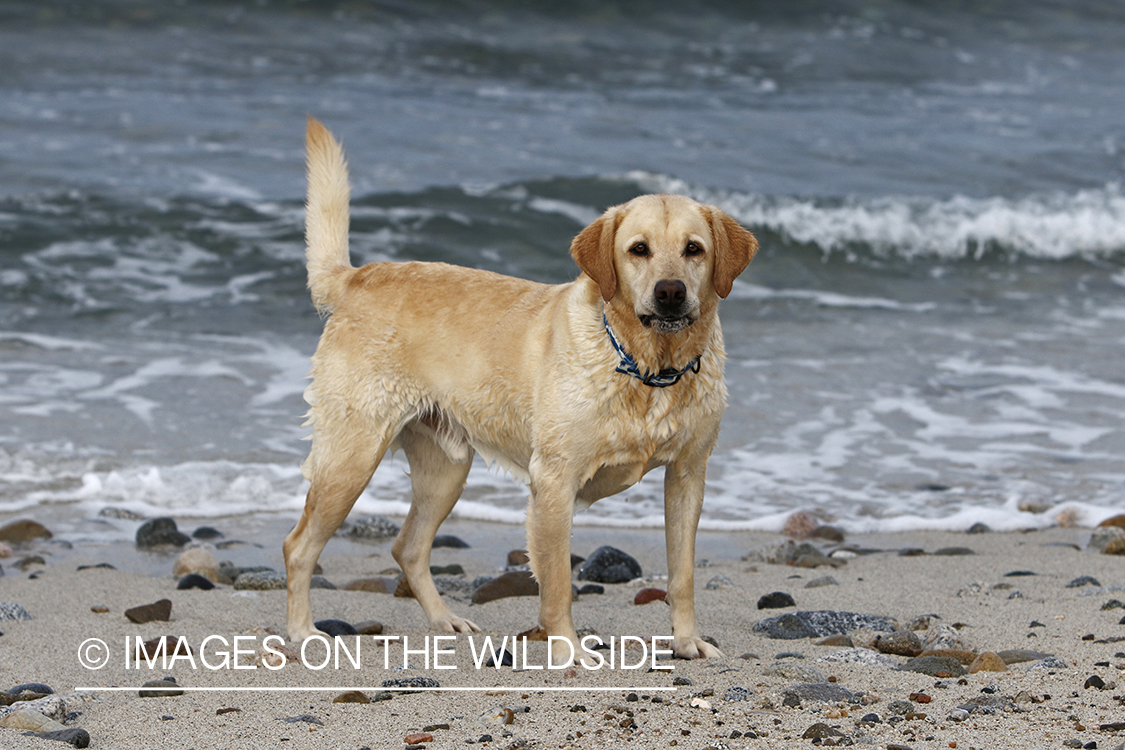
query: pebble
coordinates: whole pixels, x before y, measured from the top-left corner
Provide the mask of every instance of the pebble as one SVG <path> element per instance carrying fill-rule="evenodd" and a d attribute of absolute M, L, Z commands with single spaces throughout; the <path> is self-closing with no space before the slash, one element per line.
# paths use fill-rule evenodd
<path fill-rule="evenodd" d="M 991 533 L 992 529 L 988 525 L 981 522 L 976 522 L 967 531 L 967 533 L 972 534 Z"/>
<path fill-rule="evenodd" d="M 735 587 L 734 582 L 728 577 L 724 575 L 714 575 L 705 585 L 705 590 L 719 590 L 733 588 Z"/>
<path fill-rule="evenodd" d="M 1093 675 L 1087 679 L 1084 684 L 1084 689 L 1088 689 L 1092 687 L 1101 690 L 1106 689 L 1106 684 L 1100 676 L 1097 675 Z"/>
<path fill-rule="evenodd" d="M 764 672 L 764 676 L 774 676 L 804 683 L 823 683 L 828 681 L 828 676 L 820 670 L 814 667 L 792 662 L 776 664 Z"/>
<path fill-rule="evenodd" d="M 644 605 L 656 601 L 666 601 L 666 591 L 656 588 L 645 588 L 638 591 L 634 598 L 634 605 Z"/>
<path fill-rule="evenodd" d="M 1116 527 L 1125 528 L 1125 514 L 1118 514 L 1104 520 L 1098 524 L 1098 527 Z"/>
<path fill-rule="evenodd" d="M 728 689 L 723 696 L 723 701 L 736 702 L 748 701 L 753 694 L 753 691 L 743 686 L 736 685 Z"/>
<path fill-rule="evenodd" d="M 385 580 L 381 578 L 365 578 L 363 579 L 355 579 L 345 584 L 342 588 L 347 591 L 356 591 L 372 593 L 385 594 L 390 593 Z"/>
<path fill-rule="evenodd" d="M 892 632 L 896 630 L 896 623 L 888 618 L 872 615 L 830 610 L 800 611 L 758 621 L 751 630 L 756 633 L 763 633 L 772 638 L 789 639 L 845 634 L 863 628 L 884 632 Z"/>
<path fill-rule="evenodd" d="M 442 686 L 433 678 L 419 676 L 415 677 L 391 679 L 383 681 L 381 686 L 385 688 L 437 688 Z"/>
<path fill-rule="evenodd" d="M 193 539 L 206 541 L 209 540 L 220 539 L 225 536 L 223 533 L 212 527 L 206 526 L 202 526 L 194 530 L 191 535 Z"/>
<path fill-rule="evenodd" d="M 1113 526 L 1095 528 L 1091 535 L 1089 543 L 1089 548 L 1103 552 L 1112 541 L 1125 538 L 1125 528 Z"/>
<path fill-rule="evenodd" d="M 582 586 L 578 591 L 579 595 L 602 595 L 606 592 L 603 585 L 590 583 Z"/>
<path fill-rule="evenodd" d="M 911 659 L 897 669 L 901 671 L 910 671 L 937 677 L 947 676 L 960 677 L 967 673 L 960 661 L 952 657 L 920 656 Z"/>
<path fill-rule="evenodd" d="M 333 703 L 347 703 L 370 704 L 371 700 L 362 692 L 357 690 L 351 690 L 338 695 L 333 701 Z"/>
<path fill-rule="evenodd" d="M 253 571 L 243 572 L 234 579 L 234 589 L 239 590 L 281 590 L 286 588 L 287 580 L 285 575 L 276 571 L 266 569 Z"/>
<path fill-rule="evenodd" d="M 819 658 L 814 661 L 818 663 L 822 662 L 837 663 L 850 663 L 867 666 L 897 667 L 897 662 L 893 658 L 864 648 L 848 648 Z"/>
<path fill-rule="evenodd" d="M 396 537 L 401 528 L 390 520 L 380 516 L 372 515 L 358 520 L 347 529 L 347 535 L 354 538 L 368 540 L 379 540 Z"/>
<path fill-rule="evenodd" d="M 185 692 L 176 682 L 173 678 L 164 678 L 164 679 L 145 682 L 139 692 L 139 697 L 144 698 L 173 697 L 182 696 Z"/>
<path fill-rule="evenodd" d="M 3 716 L 0 720 L 0 726 L 16 729 L 30 730 L 37 733 L 42 732 L 48 732 L 61 730 L 66 728 L 61 723 L 31 708 L 22 707 Z"/>
<path fill-rule="evenodd" d="M 1038 660 L 1050 657 L 1053 655 L 1026 649 L 1011 649 L 997 652 L 997 655 L 1008 665 Z"/>
<path fill-rule="evenodd" d="M 23 693 L 30 693 L 39 696 L 54 694 L 55 691 L 49 686 L 43 683 L 24 683 L 14 686 L 5 692 L 10 696 L 17 696 Z"/>
<path fill-rule="evenodd" d="M 897 630 L 888 635 L 879 635 L 875 641 L 875 649 L 882 653 L 911 657 L 918 656 L 923 650 L 922 642 L 912 630 Z"/>
<path fill-rule="evenodd" d="M 357 622 L 354 627 L 358 635 L 378 635 L 383 634 L 384 626 L 381 622 L 372 620 Z"/>
<path fill-rule="evenodd" d="M 337 590 L 336 586 L 323 576 L 312 576 L 310 579 L 310 589 Z"/>
<path fill-rule="evenodd" d="M 219 575 L 219 563 L 208 549 L 201 547 L 193 547 L 180 554 L 173 565 L 173 575 L 178 578 L 191 573 L 200 574 L 212 581 Z"/>
<path fill-rule="evenodd" d="M 179 531 L 174 520 L 168 517 L 160 517 L 148 521 L 141 525 L 136 532 L 135 540 L 136 546 L 143 548 L 165 545 L 183 546 L 191 541 L 190 537 Z"/>
<path fill-rule="evenodd" d="M 37 738 L 59 741 L 67 743 L 77 748 L 85 748 L 89 746 L 91 739 L 89 734 L 85 729 L 74 727 L 59 730 L 36 733 Z"/>
<path fill-rule="evenodd" d="M 960 556 L 975 555 L 976 553 L 972 549 L 964 547 L 950 547 L 937 550 L 932 554 L 936 556 Z"/>
<path fill-rule="evenodd" d="M 330 637 L 341 636 L 351 636 L 358 635 L 357 630 L 349 623 L 345 621 L 334 619 L 326 619 L 313 623 L 316 628 Z"/>
<path fill-rule="evenodd" d="M 929 649 L 922 652 L 919 656 L 949 657 L 957 660 L 964 666 L 971 665 L 978 655 L 976 652 L 958 649 Z"/>
<path fill-rule="evenodd" d="M 797 606 L 792 596 L 784 592 L 776 591 L 765 595 L 760 598 L 757 603 L 758 610 L 767 609 L 776 609 Z"/>
<path fill-rule="evenodd" d="M 52 538 L 53 534 L 44 526 L 33 520 L 25 519 L 11 522 L 0 528 L 0 541 L 18 544 L 32 541 L 43 538 Z"/>
<path fill-rule="evenodd" d="M 167 599 L 163 599 L 151 604 L 143 605 L 125 610 L 124 614 L 127 619 L 136 624 L 142 624 L 155 621 L 169 621 L 172 609 L 172 602 Z"/>
<path fill-rule="evenodd" d="M 1099 609 L 1102 611 L 1106 611 L 1119 608 L 1125 608 L 1125 603 L 1123 603 L 1119 600 L 1115 599 L 1111 599 Z"/>
<path fill-rule="evenodd" d="M 820 522 L 818 518 L 810 512 L 804 511 L 797 511 L 790 515 L 787 519 L 781 533 L 787 536 L 800 539 L 807 538 L 819 526 Z"/>
<path fill-rule="evenodd" d="M 806 583 L 805 588 L 815 588 L 829 586 L 838 586 L 839 584 L 832 576 L 826 575 L 813 579 Z"/>
<path fill-rule="evenodd" d="M 46 566 L 46 561 L 42 556 L 36 555 L 30 555 L 22 558 L 11 564 L 22 572 L 24 572 L 33 565 Z"/>
<path fill-rule="evenodd" d="M 442 548 L 465 549 L 470 548 L 470 545 L 455 535 L 438 535 L 433 538 L 432 548 Z"/>
<path fill-rule="evenodd" d="M 814 529 L 810 535 L 811 538 L 821 539 L 827 541 L 838 543 L 842 543 L 845 538 L 844 532 L 840 529 L 836 527 L 828 525 L 822 525 Z"/>
<path fill-rule="evenodd" d="M 0 621 L 25 621 L 33 619 L 25 608 L 18 604 L 13 602 L 0 602 Z"/>
<path fill-rule="evenodd" d="M 1068 668 L 1067 663 L 1058 657 L 1051 656 L 1036 661 L 1027 668 L 1030 670 L 1064 670 Z"/>
<path fill-rule="evenodd" d="M 520 596 L 536 596 L 540 593 L 538 584 L 530 571 L 509 571 L 476 587 L 472 594 L 472 603 L 477 604 L 482 604 L 499 599 Z"/>
<path fill-rule="evenodd" d="M 433 735 L 427 732 L 421 732 L 408 735 L 405 738 L 405 742 L 409 745 L 415 745 L 417 744 L 433 742 Z"/>
<path fill-rule="evenodd" d="M 507 556 L 507 565 L 510 567 L 516 567 L 528 565 L 530 561 L 528 551 L 521 549 L 511 550 Z"/>
<path fill-rule="evenodd" d="M 187 590 L 191 589 L 210 590 L 215 588 L 215 584 L 207 578 L 201 575 L 195 573 L 191 573 L 182 577 L 177 584 L 177 590 Z"/>
<path fill-rule="evenodd" d="M 829 703 L 841 701 L 849 701 L 855 697 L 853 693 L 835 683 L 823 682 L 822 683 L 800 684 L 790 686 L 782 691 L 783 698 L 796 698 L 798 703 L 805 700 Z"/>
<path fill-rule="evenodd" d="M 444 566 L 430 566 L 430 572 L 432 576 L 465 576 L 465 571 L 462 565 L 458 564 L 451 564 Z"/>
<path fill-rule="evenodd" d="M 281 720 L 287 723 L 307 723 L 324 726 L 324 722 L 315 716 L 308 714 L 302 714 L 291 717 L 283 717 Z"/>
<path fill-rule="evenodd" d="M 622 551 L 610 546 L 602 546 L 595 550 L 584 562 L 578 570 L 578 579 L 600 583 L 623 583 L 643 576 L 641 565 L 633 557 Z"/>
<path fill-rule="evenodd" d="M 819 722 L 810 726 L 802 735 L 802 739 L 824 739 L 830 737 L 844 737 L 844 733 L 832 727 L 826 723 Z"/>
<path fill-rule="evenodd" d="M 1006 662 L 997 654 L 993 652 L 983 652 L 968 666 L 967 670 L 971 675 L 983 671 L 994 672 L 1008 672 Z"/>

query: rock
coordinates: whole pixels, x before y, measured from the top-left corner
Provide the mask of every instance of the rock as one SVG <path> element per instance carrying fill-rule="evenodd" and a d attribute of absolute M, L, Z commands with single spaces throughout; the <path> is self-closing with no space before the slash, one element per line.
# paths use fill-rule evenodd
<path fill-rule="evenodd" d="M 529 563 L 529 556 L 526 550 L 519 549 L 510 551 L 507 557 L 507 565 L 511 567 L 516 567 L 530 564 Z"/>
<path fill-rule="evenodd" d="M 1103 605 L 1100 609 L 1100 611 L 1107 611 L 1119 608 L 1125 608 L 1125 604 L 1119 600 L 1115 599 L 1111 599 Z"/>
<path fill-rule="evenodd" d="M 0 541 L 15 544 L 20 544 L 43 538 L 50 539 L 53 535 L 46 527 L 33 520 L 25 519 L 11 522 L 0 528 Z"/>
<path fill-rule="evenodd" d="M 1104 520 L 1098 524 L 1098 527 L 1104 528 L 1105 527 L 1116 527 L 1125 529 L 1125 514 L 1118 514 Z"/>
<path fill-rule="evenodd" d="M 821 646 L 850 648 L 855 645 L 849 635 L 837 634 L 839 635 L 828 636 L 817 641 L 813 645 Z"/>
<path fill-rule="evenodd" d="M 976 534 L 989 533 L 993 530 L 988 525 L 980 522 L 976 522 L 967 531 L 968 534 Z"/>
<path fill-rule="evenodd" d="M 811 538 L 820 539 L 827 541 L 838 543 L 842 543 L 845 538 L 844 532 L 839 528 L 827 525 L 823 525 L 815 528 L 810 535 Z"/>
<path fill-rule="evenodd" d="M 326 619 L 313 623 L 316 628 L 330 637 L 341 636 L 351 636 L 358 635 L 357 629 L 349 623 L 341 620 L 331 619 Z"/>
<path fill-rule="evenodd" d="M 324 722 L 315 716 L 308 714 L 302 714 L 297 716 L 281 718 L 281 720 L 287 723 L 307 723 L 322 726 L 324 726 Z"/>
<path fill-rule="evenodd" d="M 1125 555 L 1125 537 L 1116 537 L 1116 538 L 1109 540 L 1102 550 L 1102 554 L 1113 555 Z"/>
<path fill-rule="evenodd" d="M 971 675 L 982 671 L 995 672 L 1007 672 L 1007 666 L 1003 659 L 997 654 L 993 652 L 983 652 L 969 665 L 967 670 Z"/>
<path fill-rule="evenodd" d="M 137 512 L 125 509 L 108 506 L 101 509 L 97 515 L 102 518 L 106 518 L 133 521 L 145 521 L 145 516 Z"/>
<path fill-rule="evenodd" d="M 461 578 L 446 576 L 434 576 L 432 579 L 435 586 L 440 593 L 458 596 L 471 597 L 474 589 L 471 583 Z"/>
<path fill-rule="evenodd" d="M 759 610 L 766 609 L 776 609 L 797 606 L 792 596 L 784 592 L 773 592 L 763 596 L 757 601 L 757 607 Z"/>
<path fill-rule="evenodd" d="M 383 578 L 365 578 L 363 579 L 355 579 L 345 584 L 342 588 L 347 591 L 356 591 L 372 593 L 385 594 L 391 593 L 390 592 Z"/>
<path fill-rule="evenodd" d="M 953 658 L 966 667 L 973 663 L 976 659 L 978 654 L 974 652 L 960 649 L 927 649 L 916 656 L 929 656 Z"/>
<path fill-rule="evenodd" d="M 1054 656 L 1050 656 L 1036 661 L 1029 666 L 1027 670 L 1064 670 L 1068 669 L 1068 664 L 1060 658 Z"/>
<path fill-rule="evenodd" d="M 923 556 L 926 554 L 924 550 L 919 548 L 903 548 L 898 551 L 898 556 L 907 557 Z"/>
<path fill-rule="evenodd" d="M 838 586 L 839 584 L 832 576 L 826 575 L 810 580 L 805 586 L 806 589 L 811 588 L 816 588 L 828 586 Z"/>
<path fill-rule="evenodd" d="M 814 515 L 806 511 L 797 511 L 789 516 L 785 523 L 781 533 L 787 536 L 798 539 L 803 539 L 808 538 L 819 525 L 819 519 Z"/>
<path fill-rule="evenodd" d="M 1038 660 L 1050 657 L 1052 655 L 1031 650 L 1023 649 L 1014 649 L 997 652 L 997 655 L 1008 665 Z"/>
<path fill-rule="evenodd" d="M 310 589 L 337 590 L 336 586 L 323 576 L 312 576 L 310 580 Z"/>
<path fill-rule="evenodd" d="M 282 590 L 287 588 L 287 580 L 284 574 L 271 570 L 259 570 L 257 571 L 245 572 L 237 576 L 233 587 L 237 590 Z"/>
<path fill-rule="evenodd" d="M 850 701 L 854 696 L 851 692 L 835 683 L 824 682 L 822 683 L 799 684 L 788 687 L 782 691 L 783 698 L 796 698 L 798 703 L 805 700 L 829 703 L 840 701 Z"/>
<path fill-rule="evenodd" d="M 342 693 L 333 700 L 333 703 L 347 703 L 370 704 L 371 700 L 362 692 L 357 690 L 353 690 Z"/>
<path fill-rule="evenodd" d="M 672 682 L 673 686 L 692 686 L 693 682 L 690 678 L 686 677 L 678 676 L 674 677 Z"/>
<path fill-rule="evenodd" d="M 211 540 L 223 538 L 224 534 L 213 527 L 205 526 L 201 526 L 194 530 L 191 536 L 197 540 Z"/>
<path fill-rule="evenodd" d="M 159 517 L 146 522 L 137 530 L 135 539 L 136 547 L 147 548 L 163 545 L 183 546 L 191 541 L 190 537 L 180 532 L 174 520 L 167 517 Z"/>
<path fill-rule="evenodd" d="M 348 528 L 347 535 L 356 539 L 371 540 L 379 540 L 396 537 L 400 530 L 400 526 L 381 516 L 373 515 L 358 520 Z"/>
<path fill-rule="evenodd" d="M 173 678 L 163 678 L 165 679 L 145 682 L 139 692 L 139 697 L 144 698 L 175 697 L 183 695 L 185 691 L 179 686 Z"/>
<path fill-rule="evenodd" d="M 393 596 L 400 598 L 415 598 L 414 593 L 405 574 L 398 577 Z"/>
<path fill-rule="evenodd" d="M 41 732 L 34 735 L 39 738 L 64 742 L 78 748 L 85 748 L 89 746 L 90 742 L 90 735 L 85 729 L 74 727 L 53 731 Z"/>
<path fill-rule="evenodd" d="M 219 564 L 210 551 L 201 547 L 196 547 L 183 551 L 176 560 L 173 567 L 173 575 L 178 578 L 188 574 L 200 574 L 212 581 L 219 575 Z"/>
<path fill-rule="evenodd" d="M 196 573 L 192 573 L 182 577 L 177 584 L 177 590 L 197 589 L 204 590 L 210 590 L 215 588 L 215 584 L 205 577 Z"/>
<path fill-rule="evenodd" d="M 54 694 L 55 691 L 49 686 L 43 683 L 23 683 L 15 686 L 6 691 L 6 694 L 10 696 L 18 696 L 24 693 L 31 693 L 40 696 Z"/>
<path fill-rule="evenodd" d="M 886 708 L 887 712 L 899 716 L 914 712 L 915 708 L 910 702 L 900 700 L 896 700 L 889 703 Z"/>
<path fill-rule="evenodd" d="M 185 638 L 181 636 L 167 635 L 151 639 L 141 644 L 141 653 L 146 660 L 154 660 L 166 655 L 170 658 L 174 656 L 179 657 L 193 655 L 193 651 Z"/>
<path fill-rule="evenodd" d="M 354 625 L 357 634 L 361 635 L 378 635 L 382 634 L 384 627 L 382 623 L 377 621 L 369 620 L 359 622 Z"/>
<path fill-rule="evenodd" d="M 453 535 L 438 535 L 433 538 L 432 548 L 444 548 L 465 549 L 470 548 L 470 545 L 458 537 Z"/>
<path fill-rule="evenodd" d="M 432 576 L 464 576 L 465 572 L 463 566 L 459 564 L 452 564 L 444 566 L 430 566 L 430 572 Z"/>
<path fill-rule="evenodd" d="M 976 555 L 975 551 L 965 547 L 949 547 L 937 550 L 932 554 L 936 556 L 959 556 Z"/>
<path fill-rule="evenodd" d="M 965 669 L 958 660 L 950 657 L 920 656 L 911 659 L 897 669 L 901 671 L 910 671 L 937 677 L 947 676 L 960 677 L 967 673 Z"/>
<path fill-rule="evenodd" d="M 1093 675 L 1087 679 L 1084 684 L 1084 689 L 1088 689 L 1092 687 L 1103 691 L 1106 687 L 1106 683 L 1099 675 Z"/>
<path fill-rule="evenodd" d="M 735 586 L 734 582 L 728 577 L 724 575 L 715 575 L 706 583 L 705 588 L 707 590 L 720 590 L 734 588 Z"/>
<path fill-rule="evenodd" d="M 633 557 L 622 551 L 609 546 L 602 546 L 595 550 L 587 560 L 579 567 L 578 576 L 579 580 L 591 581 L 601 583 L 623 583 L 642 576 L 642 570 L 640 565 Z"/>
<path fill-rule="evenodd" d="M 864 648 L 847 648 L 816 659 L 817 663 L 823 662 L 838 663 L 849 663 L 864 666 L 897 667 L 897 662 L 892 658 Z"/>
<path fill-rule="evenodd" d="M 172 609 L 172 602 L 167 599 L 163 599 L 154 603 L 140 606 L 125 610 L 124 614 L 127 619 L 136 624 L 142 624 L 155 621 L 169 621 Z"/>
<path fill-rule="evenodd" d="M 408 734 L 405 738 L 405 743 L 408 745 L 412 745 L 433 742 L 433 734 L 426 732 L 419 733 Z"/>
<path fill-rule="evenodd" d="M 923 648 L 932 650 L 941 649 L 950 649 L 969 650 L 957 629 L 950 625 L 942 624 L 929 629 L 923 639 Z"/>
<path fill-rule="evenodd" d="M 0 726 L 9 728 L 29 730 L 36 733 L 57 731 L 66 729 L 64 725 L 31 708 L 20 708 L 9 713 L 0 718 Z"/>
<path fill-rule="evenodd" d="M 882 653 L 911 657 L 917 656 L 923 651 L 922 642 L 912 630 L 897 630 L 888 635 L 879 635 L 875 641 L 875 649 Z"/>
<path fill-rule="evenodd" d="M 822 683 L 828 681 L 828 676 L 817 668 L 795 662 L 781 662 L 763 672 L 767 676 L 773 676 L 804 683 Z"/>
<path fill-rule="evenodd" d="M 728 689 L 723 696 L 723 701 L 736 702 L 749 701 L 754 692 L 746 687 L 736 685 Z"/>
<path fill-rule="evenodd" d="M 1098 527 L 1092 532 L 1088 547 L 1100 551 L 1104 551 L 1109 542 L 1116 539 L 1125 538 L 1125 528 L 1113 526 Z"/>
<path fill-rule="evenodd" d="M 16 568 L 23 572 L 34 565 L 45 566 L 46 562 L 42 556 L 36 555 L 22 557 L 22 558 L 11 564 Z"/>
<path fill-rule="evenodd" d="M 602 595 L 606 592 L 604 586 L 597 584 L 586 584 L 577 591 L 579 595 Z"/>
<path fill-rule="evenodd" d="M 844 737 L 844 733 L 823 722 L 819 722 L 810 726 L 802 735 L 802 739 L 823 739 L 831 737 Z"/>
<path fill-rule="evenodd" d="M 485 583 L 474 590 L 472 596 L 472 603 L 481 604 L 503 598 L 519 596 L 536 596 L 540 593 L 538 583 L 529 571 L 509 571 Z"/>
<path fill-rule="evenodd" d="M 896 623 L 889 618 L 879 616 L 831 610 L 801 611 L 759 621 L 753 627 L 753 632 L 764 633 L 769 637 L 791 639 L 809 637 L 820 637 L 838 634 L 846 634 L 860 628 L 866 628 L 882 632 L 892 632 L 896 630 Z"/>
<path fill-rule="evenodd" d="M 382 687 L 387 688 L 436 688 L 441 687 L 439 683 L 432 678 L 418 676 L 420 677 L 399 678 L 386 680 L 382 682 Z"/>
<path fill-rule="evenodd" d="M 935 614 L 927 614 L 914 617 L 905 624 L 904 628 L 915 632 L 919 631 L 928 630 L 931 624 L 934 624 L 936 620 L 941 620 L 941 617 Z"/>
<path fill-rule="evenodd" d="M 12 556 L 13 552 L 12 548 L 7 544 L 0 542 L 0 559 L 5 559 Z"/>
<path fill-rule="evenodd" d="M 634 605 L 642 605 L 657 601 L 665 601 L 666 597 L 666 591 L 656 588 L 644 588 L 637 592 L 634 598 Z"/>
<path fill-rule="evenodd" d="M 1099 581 L 1095 578 L 1090 576 L 1081 576 L 1070 581 L 1066 586 L 1066 588 L 1078 588 L 1086 586 L 1095 586 L 1100 587 L 1101 585 Z"/>

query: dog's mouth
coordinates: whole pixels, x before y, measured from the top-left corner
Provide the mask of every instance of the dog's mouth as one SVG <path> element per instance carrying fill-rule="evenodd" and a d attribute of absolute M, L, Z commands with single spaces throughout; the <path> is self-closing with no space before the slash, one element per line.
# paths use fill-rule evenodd
<path fill-rule="evenodd" d="M 659 333 L 666 334 L 675 334 L 691 326 L 696 321 L 688 315 L 672 318 L 647 315 L 639 315 L 638 318 L 644 327 L 653 329 Z"/>

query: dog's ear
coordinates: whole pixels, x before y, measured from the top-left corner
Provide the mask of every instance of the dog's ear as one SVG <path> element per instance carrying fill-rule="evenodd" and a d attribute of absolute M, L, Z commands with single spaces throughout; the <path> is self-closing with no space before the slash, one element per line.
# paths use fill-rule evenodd
<path fill-rule="evenodd" d="M 720 298 L 726 298 L 732 289 L 734 279 L 747 267 L 757 251 L 758 245 L 756 238 L 736 221 L 717 208 L 709 206 L 715 251 L 712 281 L 713 286 Z"/>
<path fill-rule="evenodd" d="M 605 302 L 609 302 L 615 295 L 617 283 L 614 262 L 614 243 L 617 225 L 617 208 L 611 208 L 577 235 L 572 242 L 570 252 L 580 269 L 596 283 Z"/>

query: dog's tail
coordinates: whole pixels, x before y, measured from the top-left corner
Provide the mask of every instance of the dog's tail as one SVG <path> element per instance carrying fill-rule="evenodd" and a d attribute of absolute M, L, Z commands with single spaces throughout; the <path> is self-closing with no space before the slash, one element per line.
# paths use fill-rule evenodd
<path fill-rule="evenodd" d="M 327 129 L 314 118 L 309 116 L 306 135 L 307 155 L 306 253 L 309 287 L 314 304 L 322 314 L 330 313 L 342 295 L 347 276 L 344 272 L 352 269 L 348 248 L 350 190 L 347 166 L 341 146 Z"/>

